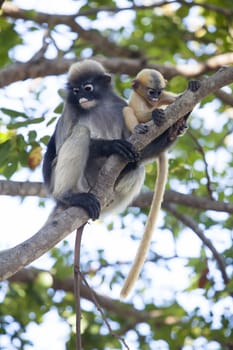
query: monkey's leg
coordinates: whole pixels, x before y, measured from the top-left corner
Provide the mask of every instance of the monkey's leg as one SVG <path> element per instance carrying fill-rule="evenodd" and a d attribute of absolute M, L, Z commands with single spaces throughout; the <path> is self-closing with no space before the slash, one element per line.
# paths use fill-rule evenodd
<path fill-rule="evenodd" d="M 81 207 L 86 210 L 91 218 L 94 219 L 98 218 L 100 213 L 100 204 L 96 197 L 90 193 L 85 193 L 90 190 L 84 175 L 86 165 L 89 154 L 90 134 L 88 129 L 77 124 L 73 129 L 72 134 L 67 139 L 61 147 L 58 154 L 54 172 L 54 182 L 53 195 L 57 200 L 60 203 L 68 207 L 73 206 Z"/>
<path fill-rule="evenodd" d="M 99 201 L 94 194 L 90 193 L 78 193 L 70 191 L 66 191 L 60 200 L 58 200 L 58 204 L 59 203 L 66 207 L 71 207 L 71 206 L 83 208 L 88 214 L 91 219 L 95 220 L 99 218 L 100 214 L 101 207 Z"/>
<path fill-rule="evenodd" d="M 140 273 L 143 265 L 146 258 L 149 247 L 154 229 L 155 229 L 162 202 L 168 175 L 168 162 L 166 152 L 162 152 L 157 161 L 157 177 L 155 185 L 154 193 L 151 206 L 148 217 L 146 227 L 135 258 L 132 265 L 124 284 L 120 294 L 121 298 L 127 297 L 130 292 Z"/>
<path fill-rule="evenodd" d="M 103 209 L 101 214 L 105 214 L 113 212 L 119 212 L 125 209 L 133 200 L 139 193 L 144 182 L 145 174 L 145 170 L 143 166 L 137 167 L 136 164 L 133 170 L 129 170 L 123 171 L 122 175 L 120 175 L 120 179 L 116 183 L 114 191 L 114 199 L 107 207 Z M 130 167 L 125 168 L 128 169 Z M 131 163 L 128 164 L 131 165 Z"/>

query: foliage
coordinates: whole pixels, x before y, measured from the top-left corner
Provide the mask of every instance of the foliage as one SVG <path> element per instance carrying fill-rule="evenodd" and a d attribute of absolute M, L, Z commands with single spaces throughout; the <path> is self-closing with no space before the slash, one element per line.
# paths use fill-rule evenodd
<path fill-rule="evenodd" d="M 167 89 L 179 93 L 186 89 L 187 79 L 185 68 L 193 67 L 190 77 L 199 78 L 194 67 L 202 64 L 204 75 L 220 67 L 207 63 L 216 56 L 220 62 L 225 53 L 232 56 L 233 47 L 232 32 L 233 5 L 231 0 L 188 2 L 156 2 L 152 5 L 142 5 L 151 2 L 117 1 L 101 1 L 71 2 L 77 6 L 67 21 L 61 16 L 51 15 L 55 10 L 50 6 L 44 20 L 40 20 L 37 9 L 31 9 L 24 14 L 15 12 L 4 14 L 4 6 L 0 22 L 0 55 L 2 96 L 0 131 L 0 173 L 3 179 L 11 179 L 19 170 L 28 169 L 31 173 L 37 171 L 41 163 L 42 155 L 57 116 L 61 111 L 62 100 L 50 92 L 64 86 L 64 80 L 54 77 L 41 79 L 39 73 L 30 73 L 32 78 L 22 82 L 20 67 L 10 84 L 3 76 L 4 69 L 12 68 L 16 62 L 36 62 L 37 69 L 47 59 L 54 60 L 58 67 L 58 58 L 74 59 L 94 56 L 138 60 L 145 66 L 150 63 L 160 64 L 169 80 Z M 112 335 L 94 303 L 84 301 L 82 311 L 83 343 L 85 349 L 120 349 L 124 346 L 119 337 L 124 338 L 135 349 L 201 349 L 228 350 L 233 349 L 232 330 L 233 293 L 232 274 L 232 214 L 226 210 L 219 212 L 178 203 L 166 206 L 161 222 L 161 240 L 164 234 L 172 248 L 169 253 L 157 249 L 158 237 L 153 241 L 148 263 L 139 283 L 131 304 L 124 304 L 112 301 L 112 305 L 104 311 L 112 331 Z M 189 132 L 178 140 L 170 155 L 170 167 L 168 188 L 203 199 L 228 203 L 233 202 L 232 111 L 233 106 L 213 95 L 206 97 L 192 115 Z M 29 349 L 28 330 L 32 323 L 42 324 L 46 314 L 55 309 L 62 321 L 68 325 L 66 349 L 74 349 L 74 318 L 75 312 L 73 292 L 67 286 L 67 278 L 72 276 L 73 250 L 66 241 L 59 248 L 55 248 L 49 253 L 53 265 L 46 271 L 40 271 L 25 281 L 20 279 L 1 284 L 0 297 L 3 301 L 0 307 L 0 341 L 7 338 L 15 349 Z M 122 283 L 127 266 L 121 267 L 118 259 L 110 261 L 104 250 L 96 250 L 92 257 L 86 246 L 82 251 L 82 271 L 95 287 L 107 285 L 113 293 Z M 107 222 L 112 231 L 122 229 L 127 235 L 132 227 L 131 239 L 140 239 L 135 226 L 140 225 L 145 218 L 141 211 L 131 209 L 114 222 Z M 171 276 L 182 270 L 186 276 L 184 286 L 156 283 L 147 269 L 155 274 L 160 270 L 160 276 Z M 131 76 L 119 68 L 115 81 L 118 92 L 125 96 L 129 93 Z M 198 255 L 189 252 L 186 256 L 179 247 L 184 236 L 190 237 L 189 246 L 198 241 Z M 156 174 L 155 165 L 148 165 L 145 187 L 153 189 Z M 170 76 L 167 67 L 179 67 L 179 75 Z M 231 96 L 233 85 L 224 90 Z M 192 220 L 193 225 L 188 226 L 186 217 Z M 180 276 L 176 275 L 174 279 L 178 285 Z M 78 33 L 75 23 L 81 25 Z M 130 11 L 123 8 L 133 7 Z"/>

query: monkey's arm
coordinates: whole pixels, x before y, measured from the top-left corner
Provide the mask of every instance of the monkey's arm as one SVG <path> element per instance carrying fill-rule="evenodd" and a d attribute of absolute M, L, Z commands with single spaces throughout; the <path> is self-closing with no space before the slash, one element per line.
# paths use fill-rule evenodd
<path fill-rule="evenodd" d="M 158 103 L 156 107 L 157 108 L 158 108 L 163 105 L 169 105 L 175 101 L 179 95 L 178 94 L 170 93 L 172 92 L 162 91 L 161 96 L 159 98 Z"/>
<path fill-rule="evenodd" d="M 162 91 L 161 95 L 158 102 L 158 105 L 155 107 L 158 108 L 163 105 L 169 105 L 175 101 L 178 97 L 182 96 L 182 94 L 177 94 L 165 91 Z M 188 84 L 188 89 L 194 92 L 198 90 L 200 86 L 200 81 L 196 80 L 190 80 Z"/>
<path fill-rule="evenodd" d="M 138 160 L 138 155 L 135 151 L 131 143 L 125 140 L 119 139 L 110 140 L 96 139 L 91 139 L 90 141 L 89 150 L 90 155 L 91 154 L 92 158 L 101 157 L 109 157 L 110 155 L 117 154 L 124 158 L 125 159 L 131 162 L 134 162 Z"/>
<path fill-rule="evenodd" d="M 42 170 L 45 184 L 48 189 L 49 189 L 51 183 L 52 167 L 53 162 L 56 156 L 55 136 L 55 132 L 51 137 L 48 143 L 46 152 L 44 156 L 43 166 Z"/>
<path fill-rule="evenodd" d="M 139 121 L 136 116 L 133 108 L 129 106 L 127 106 L 123 108 L 123 114 L 126 126 L 127 126 L 128 130 L 132 133 L 133 133 L 135 127 L 138 125 Z"/>
<path fill-rule="evenodd" d="M 142 134 L 147 132 L 148 130 L 148 126 L 145 124 L 142 123 L 149 121 L 151 118 L 151 111 L 137 111 L 137 114 L 135 111 L 132 107 L 128 106 L 123 108 L 123 114 L 125 121 L 127 127 L 132 134 L 135 131 Z"/>

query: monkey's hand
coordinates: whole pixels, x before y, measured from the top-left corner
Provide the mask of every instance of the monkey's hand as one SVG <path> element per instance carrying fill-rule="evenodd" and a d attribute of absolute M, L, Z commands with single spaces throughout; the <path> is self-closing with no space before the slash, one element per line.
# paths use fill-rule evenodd
<path fill-rule="evenodd" d="M 118 139 L 110 141 L 109 146 L 109 150 L 110 154 L 116 154 L 122 157 L 130 162 L 134 162 L 138 161 L 139 157 L 139 155 L 134 149 L 133 145 L 129 142 L 125 140 Z"/>
<path fill-rule="evenodd" d="M 100 212 L 101 209 L 99 200 L 98 200 L 94 194 L 90 193 L 75 193 L 71 191 L 67 191 L 63 196 L 58 202 L 59 203 L 66 207 L 72 207 L 72 206 L 76 207 L 80 207 L 84 209 L 88 214 L 90 218 L 94 220 L 98 219 Z"/>
<path fill-rule="evenodd" d="M 138 133 L 139 134 L 144 134 L 148 132 L 148 125 L 141 123 L 135 126 L 137 127 L 134 128 L 134 132 Z"/>
<path fill-rule="evenodd" d="M 159 127 L 160 126 L 164 123 L 165 119 L 165 113 L 163 109 L 156 109 L 152 111 L 152 118 L 155 124 L 155 125 Z"/>
<path fill-rule="evenodd" d="M 130 162 L 134 162 L 138 161 L 139 157 L 139 155 L 134 149 L 134 148 L 131 143 L 125 140 L 119 139 L 111 140 L 95 139 L 91 139 L 90 146 L 90 153 L 94 159 L 94 157 L 108 157 L 114 154 L 116 154 L 122 157 Z"/>
<path fill-rule="evenodd" d="M 188 89 L 193 92 L 195 92 L 200 88 L 201 84 L 202 83 L 198 80 L 193 80 L 189 81 L 188 85 Z"/>

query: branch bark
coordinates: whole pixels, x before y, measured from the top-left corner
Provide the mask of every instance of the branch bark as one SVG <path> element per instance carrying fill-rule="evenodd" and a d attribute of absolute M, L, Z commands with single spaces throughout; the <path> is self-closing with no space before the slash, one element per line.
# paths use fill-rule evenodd
<path fill-rule="evenodd" d="M 47 193 L 44 184 L 41 182 L 18 181 L 3 180 L 0 180 L 0 195 L 19 196 L 25 197 L 26 196 L 35 196 L 45 198 L 47 197 Z"/>
<path fill-rule="evenodd" d="M 214 72 L 225 65 L 233 65 L 233 53 L 227 53 L 212 57 L 204 62 L 198 62 L 193 65 L 189 64 L 179 65 L 175 66 L 150 63 L 150 58 L 143 60 L 139 58 L 131 58 L 113 57 L 109 58 L 103 57 L 92 57 L 104 65 L 109 72 L 120 74 L 127 74 L 134 77 L 142 68 L 150 68 L 155 69 L 161 72 L 165 78 L 169 80 L 176 76 L 182 76 L 186 78 L 194 78 L 212 71 Z M 39 77 L 43 77 L 53 75 L 59 75 L 67 72 L 71 64 L 78 60 L 76 59 L 69 59 L 62 57 L 58 57 L 55 59 L 50 59 L 42 58 L 38 60 L 31 60 L 25 63 L 17 62 L 10 65 L 0 70 L 0 87 L 3 87 L 15 82 L 28 79 L 33 79 Z"/>
<path fill-rule="evenodd" d="M 226 212 L 233 215 L 233 203 L 222 202 L 216 201 L 206 197 L 200 197 L 193 195 L 187 194 L 183 194 L 176 191 L 170 190 L 166 190 L 163 201 L 165 205 L 170 203 L 177 204 L 188 207 L 195 208 L 199 210 L 211 210 L 215 211 Z M 142 208 L 148 208 L 152 200 L 153 194 L 152 190 L 141 194 L 133 201 L 132 205 Z"/>
<path fill-rule="evenodd" d="M 27 265 L 46 252 L 71 232 L 85 223 L 88 219 L 87 215 L 82 209 L 76 208 L 69 208 L 68 210 L 62 211 L 55 211 L 44 226 L 33 236 L 29 239 L 13 248 L 7 250 L 0 253 L 0 280 L 8 278 L 26 265 Z M 161 134 L 181 117 L 194 108 L 201 99 L 233 81 L 233 67 L 222 69 L 212 76 L 202 81 L 199 90 L 195 93 L 188 91 L 165 110 L 166 122 L 159 128 L 152 124 L 146 135 L 131 135 L 130 140 L 136 149 L 140 150 Z M 116 156 L 113 156 L 108 159 L 101 172 L 95 188 L 94 192 L 100 200 L 102 208 L 106 205 L 113 195 L 113 187 L 116 179 L 122 169 L 126 163 Z"/>
<path fill-rule="evenodd" d="M 233 212 L 233 203 L 222 202 L 192 195 L 188 194 L 183 194 L 173 190 L 166 190 L 165 193 L 163 203 L 172 203 L 186 206 L 194 208 L 201 210 L 211 210 L 230 213 L 231 215 Z M 44 185 L 42 182 L 14 181 L 0 180 L 0 195 L 17 196 L 35 196 L 43 198 L 47 198 L 47 193 Z M 153 195 L 153 191 L 148 191 L 142 193 L 133 201 L 132 206 L 136 206 L 142 208 L 148 208 L 151 203 Z"/>

